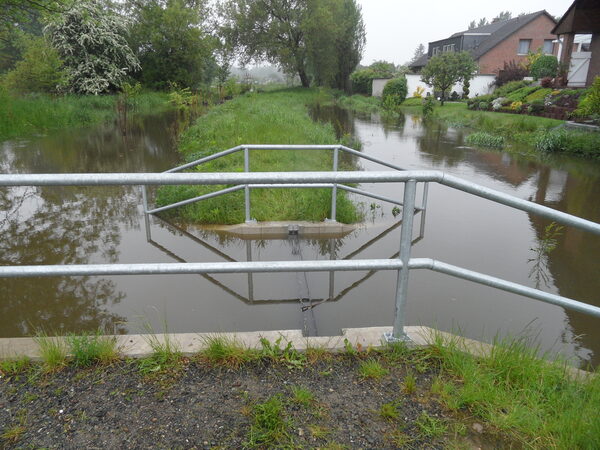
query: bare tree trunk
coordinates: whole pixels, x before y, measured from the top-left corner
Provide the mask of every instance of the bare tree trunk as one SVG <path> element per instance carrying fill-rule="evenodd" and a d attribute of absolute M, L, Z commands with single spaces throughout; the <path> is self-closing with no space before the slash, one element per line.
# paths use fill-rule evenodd
<path fill-rule="evenodd" d="M 298 74 L 300 78 L 302 86 L 302 87 L 306 88 L 310 87 L 310 81 L 306 73 L 304 68 L 299 68 L 298 70 Z"/>

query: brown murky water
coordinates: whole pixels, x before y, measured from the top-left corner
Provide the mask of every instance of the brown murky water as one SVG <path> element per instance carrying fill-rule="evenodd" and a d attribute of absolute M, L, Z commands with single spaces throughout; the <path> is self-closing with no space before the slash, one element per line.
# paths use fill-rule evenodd
<path fill-rule="evenodd" d="M 166 321 L 171 332 L 194 332 L 302 328 L 307 334 L 334 335 L 344 327 L 392 325 L 396 274 L 389 271 L 262 275 L 72 277 L 0 280 L 0 336 L 25 336 L 42 326 L 55 331 L 83 331 L 102 327 L 119 332 L 138 332 L 147 322 L 158 331 Z M 192 227 L 185 230 L 155 218 L 151 219 L 151 240 L 147 241 L 138 188 L 54 188 L 0 189 L 0 264 L 57 264 L 248 260 L 277 260 L 392 257 L 398 249 L 400 228 L 390 206 L 362 198 L 367 219 L 354 233 L 337 240 L 286 239 L 246 241 L 224 237 Z M 565 227 L 554 251 L 539 260 L 535 270 L 535 251 L 549 221 L 443 187 L 431 185 L 424 235 L 414 243 L 414 257 L 429 257 L 595 304 L 600 304 L 600 238 Z M 323 110 L 314 114 L 335 124 L 340 133 L 353 133 L 363 144 L 363 151 L 410 169 L 439 169 L 486 186 L 595 221 L 600 222 L 600 164 L 572 158 L 555 158 L 542 164 L 521 157 L 466 148 L 463 132 L 438 123 L 424 124 L 410 114 L 389 123 L 377 117 L 356 117 L 344 111 Z M 564 309 L 434 273 L 416 271 L 411 274 L 407 323 L 429 325 L 479 339 L 490 339 L 496 335 L 524 333 L 537 336 L 543 348 L 560 351 L 580 362 L 600 362 L 600 324 L 598 320 Z M 166 170 L 179 162 L 174 143 L 179 126 L 173 114 L 135 119 L 125 137 L 114 125 L 0 144 L 0 172 L 5 173 L 98 172 L 150 172 Z M 387 195 L 401 196 L 402 186 L 366 185 L 361 187 Z M 370 162 L 360 161 L 362 170 L 380 169 Z"/>

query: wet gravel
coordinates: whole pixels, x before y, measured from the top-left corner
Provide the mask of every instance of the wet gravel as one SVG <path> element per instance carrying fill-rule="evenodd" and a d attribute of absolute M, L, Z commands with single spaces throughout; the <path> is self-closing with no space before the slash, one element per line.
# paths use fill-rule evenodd
<path fill-rule="evenodd" d="M 257 361 L 238 369 L 213 367 L 191 360 L 185 360 L 178 369 L 151 376 L 141 374 L 136 361 L 121 361 L 110 366 L 84 369 L 67 368 L 55 374 L 34 375 L 34 371 L 0 380 L 0 433 L 0 448 L 132 448 L 243 448 L 249 446 L 249 433 L 253 420 L 253 406 L 279 394 L 285 406 L 284 419 L 288 421 L 287 443 L 294 448 L 445 448 L 447 443 L 459 439 L 468 449 L 478 442 L 452 432 L 455 415 L 443 408 L 430 389 L 436 374 L 434 369 L 382 363 L 390 370 L 381 380 L 362 379 L 357 370 L 362 358 L 338 356 L 298 369 L 267 360 Z M 443 436 L 429 437 L 416 423 L 423 412 L 447 425 L 448 430 Z M 308 405 L 294 403 L 292 389 L 297 385 L 313 392 L 315 400 Z M 380 413 L 382 404 L 396 401 L 398 417 L 384 419 Z M 403 391 L 403 380 L 409 371 L 416 379 L 416 391 L 409 393 Z M 5 432 L 20 428 L 16 438 Z"/>

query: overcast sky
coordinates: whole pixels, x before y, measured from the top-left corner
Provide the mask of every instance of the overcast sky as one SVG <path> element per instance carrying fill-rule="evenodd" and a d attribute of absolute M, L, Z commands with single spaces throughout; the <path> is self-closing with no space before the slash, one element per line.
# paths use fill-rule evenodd
<path fill-rule="evenodd" d="M 405 63 L 411 59 L 418 44 L 423 43 L 427 49 L 428 42 L 445 38 L 456 32 L 467 29 L 470 21 L 485 17 L 489 20 L 502 11 L 508 10 L 515 16 L 523 12 L 528 13 L 544 9 L 554 16 L 562 16 L 571 4 L 573 0 L 504 0 L 500 2 L 483 0 L 423 0 L 419 1 L 393 0 L 357 0 L 361 6 L 367 34 L 367 42 L 362 64 L 367 66 L 376 60 L 385 60 L 399 64 Z"/>

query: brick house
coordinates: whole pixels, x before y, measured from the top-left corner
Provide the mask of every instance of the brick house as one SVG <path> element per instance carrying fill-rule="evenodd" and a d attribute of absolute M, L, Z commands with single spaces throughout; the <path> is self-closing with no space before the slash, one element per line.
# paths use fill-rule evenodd
<path fill-rule="evenodd" d="M 479 66 L 479 74 L 495 74 L 504 67 L 505 62 L 514 61 L 518 63 L 525 61 L 528 52 L 540 49 L 546 54 L 557 54 L 556 36 L 551 31 L 556 25 L 555 19 L 544 10 L 536 12 L 524 15 L 511 19 L 496 22 L 480 27 L 456 33 L 447 38 L 429 43 L 428 52 L 408 66 L 413 70 L 418 72 L 432 56 L 449 51 L 469 51 Z"/>

